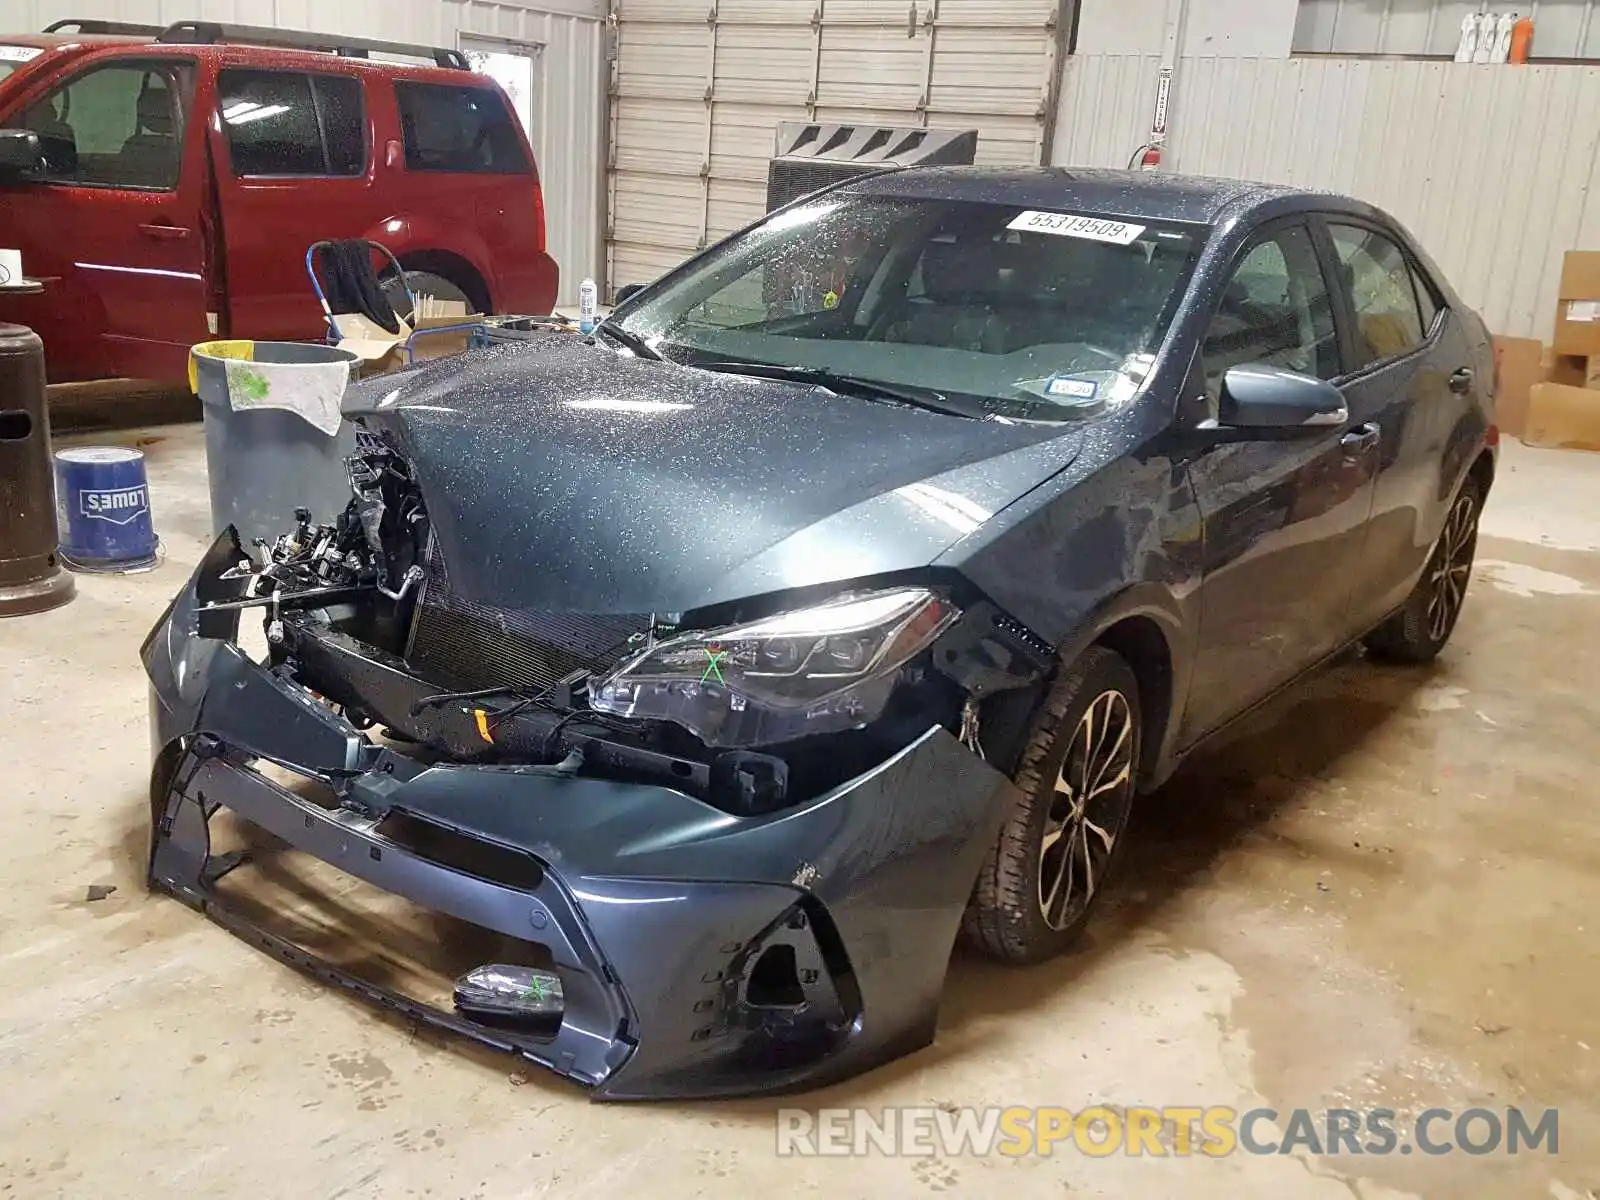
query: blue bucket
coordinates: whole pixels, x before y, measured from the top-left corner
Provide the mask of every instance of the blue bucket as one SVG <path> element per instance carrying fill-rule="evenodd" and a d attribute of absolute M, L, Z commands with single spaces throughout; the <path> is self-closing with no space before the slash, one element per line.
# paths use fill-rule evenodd
<path fill-rule="evenodd" d="M 150 568 L 157 563 L 159 544 L 152 523 L 144 456 L 141 451 L 122 447 L 65 448 L 54 453 L 55 464 L 59 549 L 62 560 L 72 569 L 94 572 L 126 572 Z"/>

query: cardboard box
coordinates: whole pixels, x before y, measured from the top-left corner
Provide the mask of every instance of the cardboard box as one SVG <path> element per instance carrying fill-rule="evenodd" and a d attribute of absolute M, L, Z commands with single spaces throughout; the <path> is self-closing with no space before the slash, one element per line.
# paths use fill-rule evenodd
<path fill-rule="evenodd" d="M 1600 390 L 1547 382 L 1538 384 L 1531 388 L 1526 430 L 1521 439 L 1528 445 L 1542 447 L 1562 447 L 1600 450 Z"/>
<path fill-rule="evenodd" d="M 1600 251 L 1568 251 L 1565 255 L 1560 284 L 1552 351 L 1560 355 L 1600 356 Z"/>
<path fill-rule="evenodd" d="M 1543 380 L 1544 345 L 1536 339 L 1501 337 L 1493 338 L 1496 369 L 1499 385 L 1496 401 L 1496 424 L 1504 435 L 1521 437 L 1525 429 L 1531 388 Z"/>
<path fill-rule="evenodd" d="M 1550 361 L 1545 377 L 1546 381 L 1574 387 L 1600 389 L 1600 356 L 1555 355 Z"/>
<path fill-rule="evenodd" d="M 413 343 L 414 360 L 418 362 L 465 352 L 470 338 L 470 330 L 448 328 L 482 321 L 482 314 L 468 313 L 464 302 L 431 301 L 429 315 L 416 316 L 411 323 L 399 320 L 399 334 L 391 334 L 359 315 L 335 315 L 339 328 L 346 336 L 337 344 L 354 352 L 362 359 L 361 375 L 365 377 L 389 373 L 405 366 L 404 344 L 414 331 L 418 336 Z M 446 329 L 434 336 L 426 336 L 429 329 Z M 418 308 L 422 307 L 423 297 L 418 296 Z"/>

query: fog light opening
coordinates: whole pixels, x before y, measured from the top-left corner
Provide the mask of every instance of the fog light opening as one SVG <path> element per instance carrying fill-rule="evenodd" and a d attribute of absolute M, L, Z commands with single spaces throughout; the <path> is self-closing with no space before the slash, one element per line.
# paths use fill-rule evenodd
<path fill-rule="evenodd" d="M 791 944 L 777 944 L 769 947 L 760 955 L 750 973 L 746 988 L 746 1002 L 755 1007 L 797 1007 L 805 1002 L 805 995 L 799 979 L 795 949 Z"/>
<path fill-rule="evenodd" d="M 561 978 L 555 972 L 508 964 L 487 964 L 473 969 L 456 980 L 453 997 L 455 1007 L 463 1016 L 485 1023 L 554 1026 L 559 1025 L 564 1012 L 564 998 Z"/>

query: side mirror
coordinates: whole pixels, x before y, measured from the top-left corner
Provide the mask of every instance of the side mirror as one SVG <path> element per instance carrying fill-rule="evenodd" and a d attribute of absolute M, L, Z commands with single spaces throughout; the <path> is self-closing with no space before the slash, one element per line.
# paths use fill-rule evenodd
<path fill-rule="evenodd" d="M 1349 413 L 1343 394 L 1330 383 L 1283 368 L 1265 364 L 1245 364 L 1228 369 L 1223 379 L 1216 425 L 1220 427 L 1244 430 L 1285 431 L 1341 426 L 1349 420 Z"/>
<path fill-rule="evenodd" d="M 0 183 L 39 182 L 46 178 L 46 164 L 37 133 L 31 130 L 13 129 L 0 129 Z"/>
<path fill-rule="evenodd" d="M 618 308 L 627 302 L 644 289 L 645 285 L 636 283 L 623 286 L 617 290 L 615 304 Z"/>

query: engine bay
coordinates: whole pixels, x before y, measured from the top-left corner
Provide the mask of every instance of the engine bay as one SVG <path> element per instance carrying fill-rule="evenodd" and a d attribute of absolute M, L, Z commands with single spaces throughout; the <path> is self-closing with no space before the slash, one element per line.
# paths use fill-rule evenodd
<path fill-rule="evenodd" d="M 825 636 L 784 615 L 720 632 L 751 635 L 720 642 L 689 614 L 588 615 L 495 609 L 455 595 L 432 531 L 423 493 L 404 458 L 381 439 L 367 433 L 347 464 L 353 500 L 330 524 L 318 524 L 302 509 L 294 527 L 229 573 L 250 580 L 240 607 L 262 607 L 272 666 L 341 711 L 359 729 L 376 731 L 413 759 L 498 765 L 513 769 L 666 783 L 738 816 L 775 811 L 828 791 L 883 762 L 937 724 L 982 753 L 973 695 L 1037 679 L 1045 664 L 976 643 L 954 603 L 919 589 L 868 591 L 845 602 L 889 614 L 886 629 Z M 824 695 L 754 720 L 761 693 L 799 686 L 794 659 L 821 664 L 808 687 Z M 722 724 L 694 725 L 710 705 Z M 862 686 L 835 686 L 853 668 Z M 656 672 L 635 685 L 628 667 Z M 688 658 L 691 668 L 671 677 L 671 663 Z M 987 622 L 991 643 L 1006 627 Z M 1008 665 L 984 675 L 981 661 Z M 935 665 L 934 642 L 950 650 Z M 807 609 L 836 615 L 838 606 Z M 807 722 L 828 727 L 808 734 Z"/>

